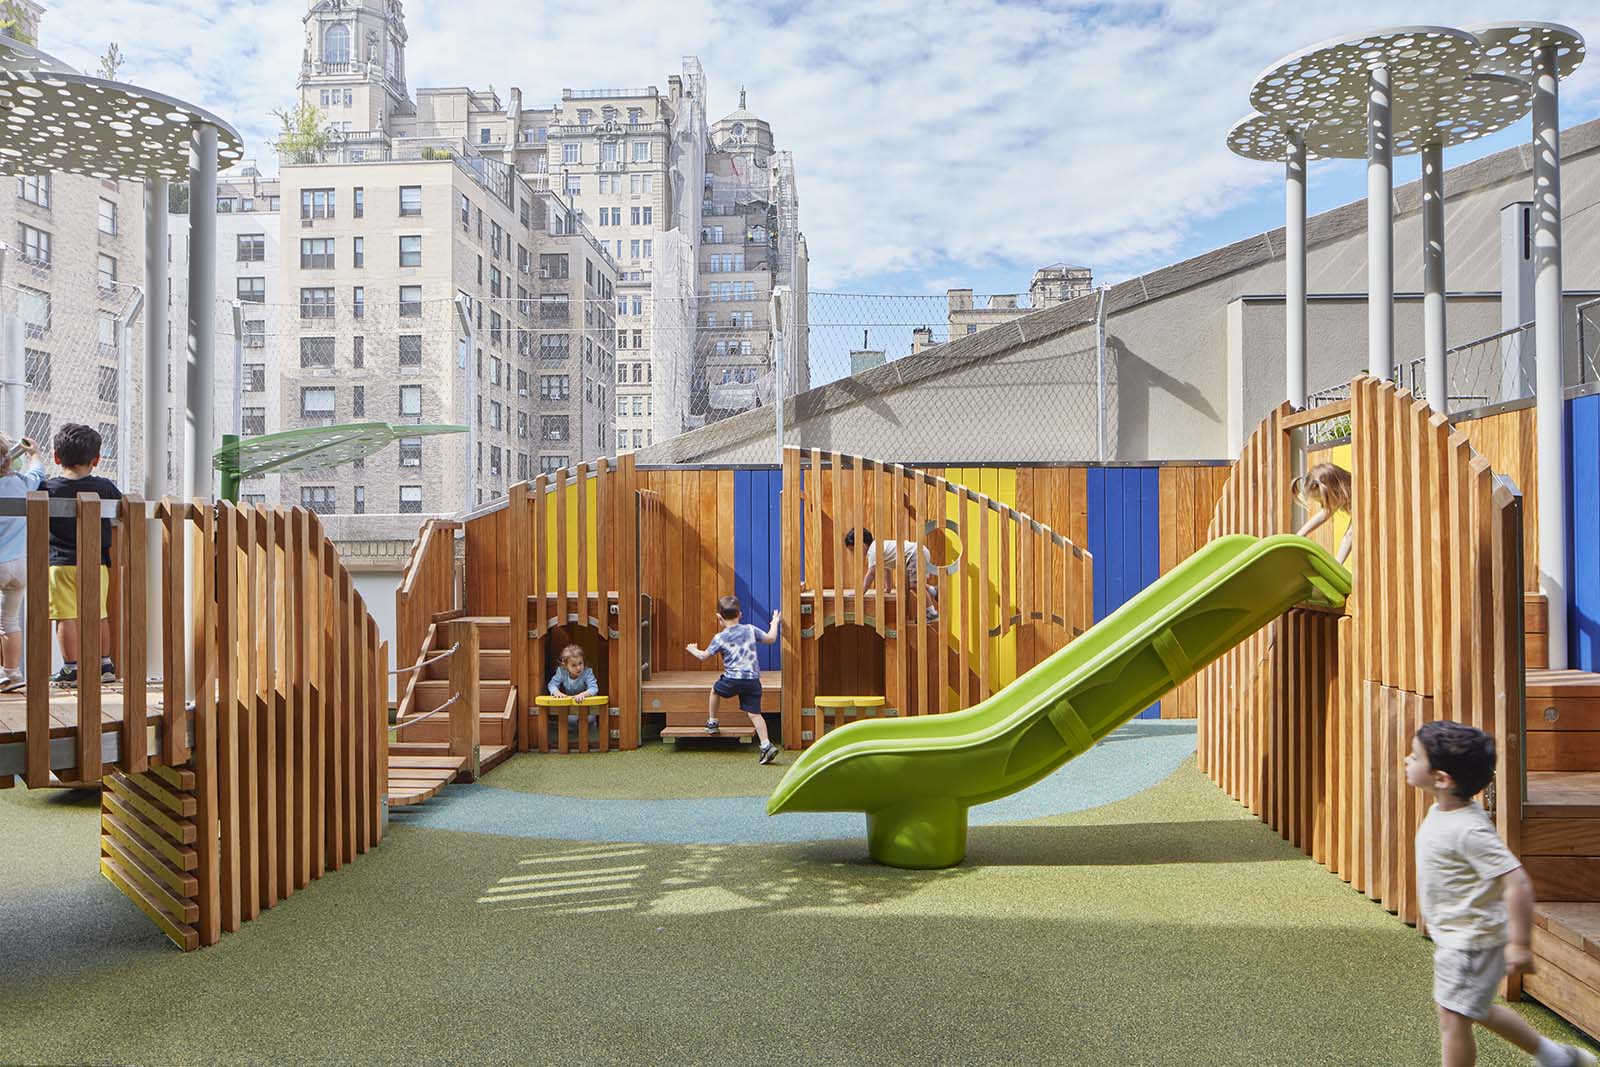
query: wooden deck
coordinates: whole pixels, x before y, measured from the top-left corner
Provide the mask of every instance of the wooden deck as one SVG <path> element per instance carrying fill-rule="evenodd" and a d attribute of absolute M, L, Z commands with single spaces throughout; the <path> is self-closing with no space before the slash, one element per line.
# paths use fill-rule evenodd
<path fill-rule="evenodd" d="M 1540 903 L 1536 906 L 1533 940 L 1537 963 L 1536 971 L 1523 979 L 1525 993 L 1558 1011 L 1591 1035 L 1600 1034 L 1600 903 L 1557 903 Z"/>
<path fill-rule="evenodd" d="M 736 698 L 723 699 L 719 713 L 719 734 L 707 734 L 704 728 L 709 693 L 720 674 L 713 670 L 698 671 L 660 671 L 642 684 L 643 698 L 641 708 L 646 713 L 666 713 L 666 723 L 662 731 L 662 739 L 693 738 L 743 740 L 754 736 L 754 730 L 739 708 Z M 780 711 L 781 692 L 781 671 L 763 671 L 761 678 L 763 689 L 763 712 Z"/>
<path fill-rule="evenodd" d="M 50 736 L 50 768 L 61 781 L 76 781 L 71 773 L 76 769 L 77 759 L 75 748 L 78 723 L 78 694 L 76 690 L 51 688 L 49 692 Z M 0 694 L 0 788 L 11 786 L 13 777 L 24 774 L 28 738 L 26 692 Z M 124 702 L 124 683 L 108 683 L 101 687 L 101 719 L 103 760 L 108 764 L 119 758 Z M 164 715 L 161 686 L 149 686 L 146 690 L 146 714 L 149 730 L 160 728 Z M 160 751 L 153 737 L 149 751 Z"/>

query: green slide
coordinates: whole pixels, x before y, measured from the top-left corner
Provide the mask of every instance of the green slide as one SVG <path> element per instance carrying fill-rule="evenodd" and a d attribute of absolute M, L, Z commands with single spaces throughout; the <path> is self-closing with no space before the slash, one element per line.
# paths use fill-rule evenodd
<path fill-rule="evenodd" d="M 789 811 L 863 811 L 866 815 L 870 854 L 879 863 L 908 868 L 940 868 L 960 863 L 966 852 L 967 808 L 1014 793 L 1042 779 L 1298 602 L 1340 605 L 1351 589 L 1349 573 L 1324 549 L 1303 537 L 1230 535 L 1214 540 L 1079 637 L 990 698 L 962 711 L 940 715 L 855 721 L 825 736 L 797 758 L 767 802 L 769 816 Z"/>

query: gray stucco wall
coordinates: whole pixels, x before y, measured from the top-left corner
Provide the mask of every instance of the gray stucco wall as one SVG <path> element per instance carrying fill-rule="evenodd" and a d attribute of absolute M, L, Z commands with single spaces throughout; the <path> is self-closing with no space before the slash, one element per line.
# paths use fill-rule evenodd
<path fill-rule="evenodd" d="M 788 443 L 898 460 L 1082 460 L 1095 458 L 1092 295 L 803 394 L 791 403 Z M 1227 458 L 1245 434 L 1284 396 L 1282 230 L 1261 234 L 1112 287 L 1108 295 L 1108 339 L 1113 457 L 1120 461 Z M 1529 150 L 1520 147 L 1447 171 L 1447 284 L 1452 293 L 1448 334 L 1453 345 L 1498 331 L 1500 270 L 1500 209 L 1530 196 Z M 1364 204 L 1356 201 L 1309 220 L 1308 289 L 1313 294 L 1344 294 L 1346 299 L 1313 299 L 1308 318 L 1311 389 L 1347 380 L 1366 365 L 1366 244 Z M 1564 132 L 1565 286 L 1569 292 L 1600 290 L 1600 213 L 1584 210 L 1600 200 L 1600 120 Z M 763 408 L 663 443 L 640 454 L 643 462 L 771 462 L 773 414 Z M 1396 189 L 1395 285 L 1400 294 L 1421 290 L 1422 260 L 1419 184 Z M 1405 297 L 1396 302 L 1397 360 L 1421 354 L 1421 301 Z M 1569 381 L 1577 378 L 1576 338 L 1567 337 Z"/>

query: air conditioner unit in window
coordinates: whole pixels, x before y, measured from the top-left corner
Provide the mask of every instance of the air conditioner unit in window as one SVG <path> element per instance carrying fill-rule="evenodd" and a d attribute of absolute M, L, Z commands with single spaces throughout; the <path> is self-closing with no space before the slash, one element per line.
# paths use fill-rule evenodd
<path fill-rule="evenodd" d="M 314 220 L 310 218 L 303 218 L 301 222 L 302 228 L 312 228 L 314 225 Z"/>

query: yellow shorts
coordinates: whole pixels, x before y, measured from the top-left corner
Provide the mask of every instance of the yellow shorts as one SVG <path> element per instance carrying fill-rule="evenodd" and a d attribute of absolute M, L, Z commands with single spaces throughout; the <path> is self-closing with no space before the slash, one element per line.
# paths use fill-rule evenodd
<path fill-rule="evenodd" d="M 78 589 L 77 566 L 49 566 L 49 610 L 51 620 L 76 620 L 78 616 Z M 108 616 L 109 570 L 104 564 L 100 568 L 100 617 L 105 620 Z"/>

